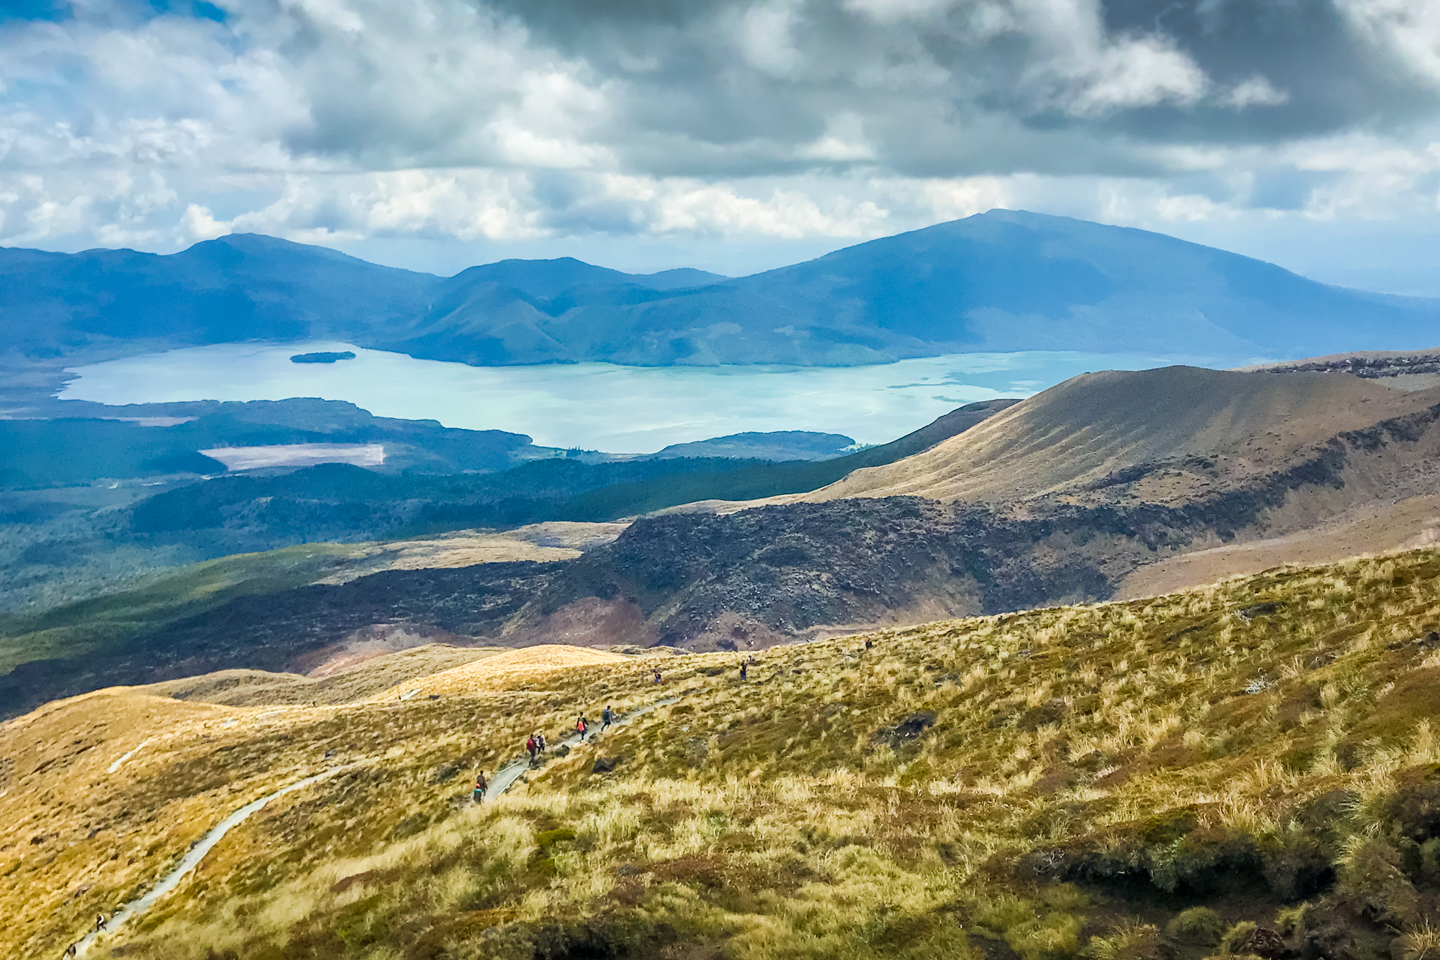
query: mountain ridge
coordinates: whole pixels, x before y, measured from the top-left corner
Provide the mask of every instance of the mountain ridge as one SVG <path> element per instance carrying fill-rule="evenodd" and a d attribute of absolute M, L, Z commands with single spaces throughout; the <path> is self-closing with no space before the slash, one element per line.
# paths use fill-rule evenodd
<path fill-rule="evenodd" d="M 256 235 L 231 235 L 164 256 L 126 251 L 87 251 L 76 255 L 0 249 L 0 347 L 53 357 L 126 342 L 138 349 L 255 339 L 335 339 L 430 359 L 492 365 L 601 361 L 638 365 L 784 364 L 846 366 L 952 353 L 1063 350 L 1201 357 L 1228 364 L 1362 350 L 1427 348 L 1440 321 L 1440 301 L 1378 294 L 1315 283 L 1278 266 L 1153 232 L 1020 211 L 993 211 L 847 247 L 809 261 L 735 279 L 686 268 L 639 276 L 566 258 L 481 264 L 446 278 L 367 263 L 334 251 Z"/>

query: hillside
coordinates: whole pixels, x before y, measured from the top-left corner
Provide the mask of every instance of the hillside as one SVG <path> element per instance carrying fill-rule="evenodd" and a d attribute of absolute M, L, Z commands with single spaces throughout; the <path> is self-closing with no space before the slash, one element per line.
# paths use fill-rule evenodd
<path fill-rule="evenodd" d="M 21 664 L 0 681 L 0 690 L 19 706 L 82 691 L 106 676 L 134 683 L 221 668 L 295 669 L 293 663 L 374 624 L 443 631 L 479 644 L 659 645 L 689 650 L 751 650 L 862 629 L 1163 591 L 1294 561 L 1324 562 L 1366 551 L 1429 544 L 1440 483 L 1440 399 L 1433 390 L 1408 391 L 1338 373 L 1223 372 L 1179 367 L 1152 371 L 1086 375 L 1017 405 L 956 415 L 993 414 L 924 452 L 899 458 L 903 445 L 793 468 L 809 471 L 861 467 L 840 483 L 804 497 L 650 516 L 634 522 L 613 542 L 550 565 L 390 571 L 335 586 L 314 585 L 234 597 L 199 612 L 177 608 L 141 629 L 84 648 Z M 571 500 L 572 508 L 664 506 L 697 486 L 657 480 L 652 501 L 647 486 L 609 488 Z M 31 626 L 11 643 L 42 650 L 47 635 Z M 864 457 L 895 459 L 865 469 Z"/>
<path fill-rule="evenodd" d="M 388 472 L 447 473 L 500 471 L 530 460 L 563 454 L 562 450 L 534 446 L 529 436 L 501 431 L 447 428 L 436 422 L 377 417 L 349 402 L 295 398 L 282 401 L 216 402 L 153 405 L 145 408 L 105 407 L 88 417 L 0 419 L 0 489 L 31 489 L 109 481 L 134 481 L 225 473 L 227 465 L 203 452 L 235 447 L 268 450 L 277 466 L 286 466 L 282 448 L 295 445 L 377 445 L 384 449 L 378 468 Z"/>
<path fill-rule="evenodd" d="M 698 441 L 670 445 L 651 455 L 655 458 L 700 457 L 720 456 L 741 459 L 764 459 L 776 461 L 813 460 L 831 459 L 852 452 L 857 443 L 854 439 L 843 435 L 796 431 L 763 432 L 750 432 Z"/>
<path fill-rule="evenodd" d="M 1118 480 L 1203 458 L 1217 461 L 1206 468 L 1233 480 L 1286 468 L 1336 436 L 1386 420 L 1421 413 L 1440 400 L 1440 391 L 1399 391 L 1378 381 L 1308 372 L 1283 373 L 1219 371 L 1190 367 L 1170 367 L 1136 372 L 1112 371 L 1079 376 L 1014 406 L 989 421 L 914 456 L 882 466 L 859 470 L 837 483 L 804 496 L 808 500 L 914 495 L 937 499 L 991 502 L 1102 490 Z"/>
<path fill-rule="evenodd" d="M 1344 351 L 1429 348 L 1440 311 L 1437 301 L 1376 295 L 1318 284 L 1267 263 L 1157 234 L 1020 211 L 995 211 L 849 247 L 810 261 L 734 280 L 692 269 L 636 276 L 572 260 L 508 261 L 470 268 L 448 279 L 379 267 L 326 250 L 257 236 L 221 237 L 167 258 L 118 250 L 69 255 L 0 250 L 0 345 L 37 357 L 247 340 L 331 339 L 425 358 L 488 365 L 597 361 L 637 365 L 785 364 L 843 366 L 958 353 L 1051 350 L 1207 358 L 1208 362 L 1237 363 Z"/>
<path fill-rule="evenodd" d="M 757 534 L 745 519 L 693 536 L 700 548 L 651 585 L 654 562 L 640 558 L 635 570 L 576 571 L 552 588 L 553 571 L 524 572 L 525 564 L 482 570 L 481 564 L 510 561 L 562 562 L 617 536 L 626 524 L 543 523 L 501 533 L 467 531 L 382 543 L 322 543 L 209 561 L 170 572 L 154 572 L 133 585 L 76 602 L 37 604 L 0 617 L 0 680 L 0 717 L 53 698 L 93 688 L 103 677 L 137 683 L 220 669 L 297 670 L 318 650 L 348 644 L 358 631 L 395 628 L 420 639 L 440 633 L 474 642 L 541 643 L 555 630 L 568 641 L 598 644 L 652 642 L 669 630 L 646 624 L 657 603 L 710 564 L 708 551 L 724 543 L 728 558 L 714 563 L 727 582 L 739 583 L 759 566 L 761 589 L 785 594 L 793 577 L 775 578 L 765 530 Z M 88 543 L 127 559 L 137 542 L 250 543 L 268 535 L 293 541 L 329 521 L 356 539 L 390 524 L 416 524 L 417 510 L 434 510 L 431 526 L 443 529 L 481 520 L 511 525 L 528 517 L 623 516 L 692 499 L 817 487 L 857 467 L 903 457 L 978 423 L 1014 401 L 992 401 L 961 407 L 907 437 L 834 460 L 812 463 L 766 464 L 674 460 L 598 465 L 562 460 L 534 464 L 514 477 L 390 478 L 352 467 L 314 468 L 275 478 L 243 478 L 160 494 L 134 508 L 131 525 L 86 534 L 93 540 L 26 550 L 20 573 L 67 563 L 49 576 L 57 585 L 69 583 Z M 884 616 L 884 604 L 855 604 L 831 593 L 793 622 L 783 606 L 774 612 L 783 619 L 757 629 L 753 642 L 768 643 L 813 625 Z M 838 522 L 807 523 L 817 557 L 829 555 L 828 539 L 890 522 L 888 510 L 834 511 Z M 669 538 L 714 525 L 700 516 L 659 521 L 632 555 L 671 550 Z M 885 583 L 889 602 L 929 590 L 930 578 L 907 584 L 904 570 L 891 566 L 884 573 L 862 572 L 861 577 Z M 875 551 L 851 552 L 847 564 L 887 563 L 900 541 L 887 535 Z M 613 593 L 629 582 L 644 584 L 645 611 Z M 924 607 L 934 615 L 972 609 L 932 603 Z M 212 518 L 237 518 L 234 528 L 214 528 Z M 727 620 L 723 642 L 741 627 Z M 391 520 L 387 510 L 410 510 Z"/>
<path fill-rule="evenodd" d="M 318 541 L 368 541 L 481 527 L 506 528 L 558 520 L 612 520 L 699 500 L 740 500 L 811 490 L 833 482 L 858 467 L 881 464 L 915 453 L 984 419 L 1014 401 L 971 403 L 896 441 L 821 462 L 736 461 L 729 456 L 611 459 L 600 456 L 551 456 L 562 451 L 531 446 L 522 435 L 445 429 L 437 424 L 373 418 L 349 404 L 295 399 L 279 403 L 180 405 L 174 412 L 198 419 L 159 430 L 129 421 L 0 421 L 0 435 L 29 439 L 0 454 L 0 610 L 52 605 L 115 589 L 135 576 L 230 554 L 263 551 Z M 287 471 L 265 470 L 197 481 L 197 475 L 161 470 L 221 470 L 222 465 L 194 452 L 196 444 L 218 439 L 357 442 L 384 446 L 388 467 L 329 464 Z M 768 455 L 802 450 L 812 434 L 753 444 L 747 452 Z M 509 458 L 523 463 L 509 470 L 479 476 L 476 469 Z M 150 470 L 151 478 L 123 478 L 130 468 Z M 24 488 L 6 491 L 5 475 Z"/>
<path fill-rule="evenodd" d="M 652 659 L 486 675 L 408 701 L 385 698 L 311 707 L 182 703 L 145 689 L 111 689 L 56 703 L 0 726 L 1 952 L 22 958 L 57 956 L 105 913 L 145 892 L 227 814 L 314 775 L 327 778 L 277 797 L 218 841 L 171 895 L 92 945 L 88 957 L 335 958 L 890 958 L 1199 960 L 1210 955 L 1421 960 L 1433 949 L 1440 889 L 1435 689 L 1440 669 L 1440 553 L 1425 550 L 1316 568 L 1291 568 L 1156 599 L 943 622 L 764 651 L 741 682 L 734 654 L 666 659 L 657 685 Z M 531 730 L 544 730 L 555 745 L 580 712 L 594 717 L 609 703 L 623 721 L 587 743 L 563 746 L 501 794 L 472 804 L 469 777 L 507 765 Z"/>

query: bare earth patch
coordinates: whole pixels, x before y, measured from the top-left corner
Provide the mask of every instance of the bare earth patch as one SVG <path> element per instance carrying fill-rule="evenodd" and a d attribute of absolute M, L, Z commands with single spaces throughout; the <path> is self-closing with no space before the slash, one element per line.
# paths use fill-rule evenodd
<path fill-rule="evenodd" d="M 1223 546 L 1168 558 L 1141 568 L 1123 578 L 1114 596 L 1117 601 L 1154 596 L 1207 584 L 1228 577 L 1249 575 L 1286 564 L 1309 564 L 1332 563 L 1348 557 L 1429 546 L 1440 541 L 1440 495 L 1424 495 L 1405 499 L 1395 503 L 1377 503 L 1347 513 L 1341 518 L 1314 529 L 1304 530 L 1286 536 Z"/>
<path fill-rule="evenodd" d="M 380 444 L 287 444 L 247 447 L 222 447 L 198 451 L 204 455 L 221 462 L 231 471 L 238 471 L 278 467 L 301 467 L 329 463 L 342 463 L 365 467 L 381 466 L 385 459 L 384 445 Z"/>
<path fill-rule="evenodd" d="M 629 526 L 627 522 L 547 522 L 496 533 L 473 531 L 461 531 L 432 538 L 357 545 L 343 569 L 315 582 L 323 584 L 341 584 L 359 577 L 386 570 L 406 570 L 465 567 L 485 563 L 520 561 L 551 562 L 573 559 L 589 548 L 613 541 Z"/>

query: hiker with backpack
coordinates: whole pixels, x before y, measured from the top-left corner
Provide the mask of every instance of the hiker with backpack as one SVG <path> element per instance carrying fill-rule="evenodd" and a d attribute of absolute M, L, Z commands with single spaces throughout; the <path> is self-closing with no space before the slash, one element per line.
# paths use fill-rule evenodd
<path fill-rule="evenodd" d="M 545 753 L 547 750 L 547 744 L 543 733 L 537 733 L 535 736 L 537 744 L 537 752 L 541 754 Z"/>
<path fill-rule="evenodd" d="M 585 740 L 588 727 L 588 721 L 582 714 L 577 721 L 576 728 L 578 734 L 581 741 Z"/>
<path fill-rule="evenodd" d="M 613 723 L 613 716 L 611 708 L 608 704 L 604 709 L 602 715 L 602 733 Z"/>
<path fill-rule="evenodd" d="M 482 801 L 488 788 L 488 784 L 482 772 L 477 773 L 472 795 L 473 802 L 478 803 Z"/>
<path fill-rule="evenodd" d="M 538 744 L 535 735 L 533 734 L 526 740 L 525 749 L 529 755 L 530 763 L 533 765 L 535 761 L 538 748 Z"/>
<path fill-rule="evenodd" d="M 742 662 L 740 668 L 739 677 L 742 682 L 747 681 L 748 669 L 748 664 Z"/>

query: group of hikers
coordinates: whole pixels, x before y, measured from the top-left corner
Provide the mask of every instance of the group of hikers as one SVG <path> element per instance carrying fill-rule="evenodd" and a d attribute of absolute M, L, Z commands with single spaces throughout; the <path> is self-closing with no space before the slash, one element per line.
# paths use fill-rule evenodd
<path fill-rule="evenodd" d="M 538 764 L 541 758 L 549 750 L 544 734 L 537 731 L 531 734 L 525 742 L 524 747 L 532 767 Z M 583 713 L 577 718 L 574 728 L 577 740 L 583 742 L 591 734 L 591 722 Z M 488 781 L 482 772 L 477 774 L 472 796 L 474 802 L 478 803 L 483 800 L 489 788 Z M 608 704 L 602 711 L 600 733 L 615 722 L 617 715 Z M 753 652 L 747 659 L 741 662 L 739 669 L 739 679 L 743 682 L 748 680 L 748 666 L 759 663 Z M 653 681 L 656 685 L 662 682 L 662 672 L 656 668 L 653 672 Z M 865 648 L 870 650 L 871 642 L 867 639 Z"/>
<path fill-rule="evenodd" d="M 549 749 L 544 734 L 538 731 L 530 734 L 525 743 L 530 765 L 534 766 Z M 473 801 L 477 803 L 482 801 L 489 789 L 489 783 L 483 772 L 477 773 L 472 795 Z M 575 724 L 576 740 L 584 742 L 591 733 L 591 723 L 582 712 Z M 608 704 L 602 711 L 600 729 L 602 733 L 617 720 L 617 715 Z M 742 682 L 748 680 L 748 666 L 757 663 L 756 657 L 752 654 L 740 664 L 739 678 Z M 77 958 L 80 942 L 69 944 L 64 953 L 65 958 Z M 94 932 L 98 933 L 107 930 L 107 918 L 101 913 L 97 918 Z M 658 669 L 653 672 L 653 681 L 656 685 L 662 682 L 662 673 Z M 865 640 L 865 650 L 871 649 L 871 641 Z"/>
<path fill-rule="evenodd" d="M 537 731 L 531 734 L 525 742 L 524 747 L 529 759 L 529 764 L 533 767 L 548 750 L 548 744 L 543 733 Z M 477 803 L 482 801 L 488 790 L 489 784 L 483 772 L 478 772 L 472 794 L 473 801 Z M 581 713 L 575 724 L 577 739 L 584 742 L 590 734 L 592 724 L 585 715 Z M 602 711 L 600 732 L 604 732 L 608 727 L 614 723 L 617 715 L 608 704 Z M 659 671 L 656 676 L 658 683 Z"/>
<path fill-rule="evenodd" d="M 74 958 L 78 956 L 81 941 L 77 941 L 70 944 L 65 950 L 62 956 L 64 958 Z M 107 919 L 103 913 L 97 915 L 93 933 L 97 934 L 106 930 L 108 925 Z"/>

